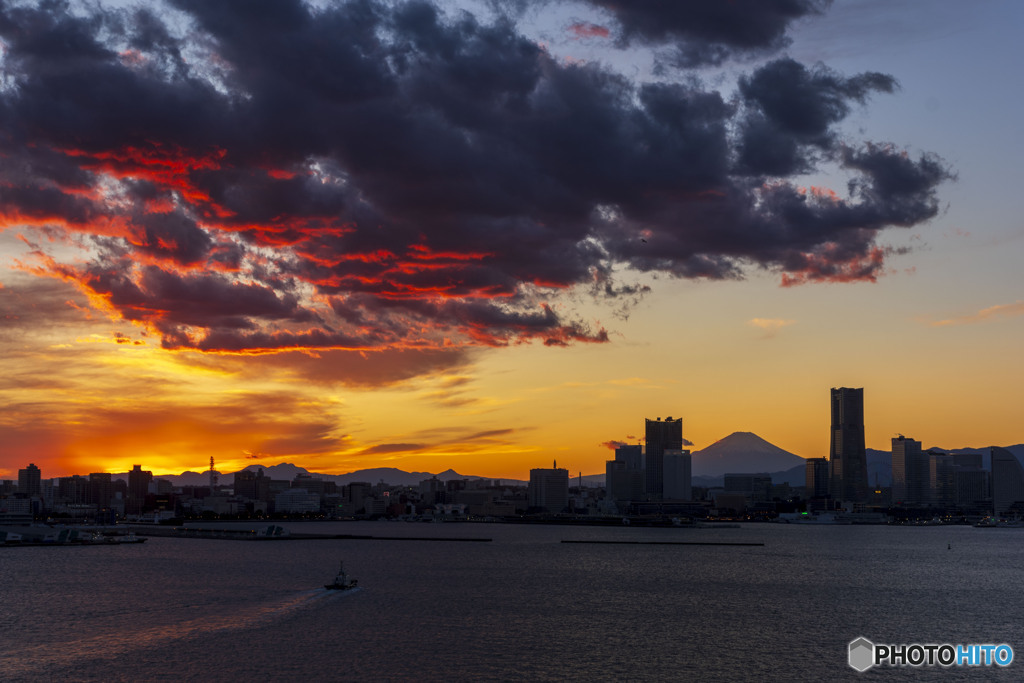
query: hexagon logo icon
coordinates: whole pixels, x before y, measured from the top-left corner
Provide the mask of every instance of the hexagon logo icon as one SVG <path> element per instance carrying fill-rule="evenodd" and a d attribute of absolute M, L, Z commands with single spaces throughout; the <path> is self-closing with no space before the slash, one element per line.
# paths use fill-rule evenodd
<path fill-rule="evenodd" d="M 874 663 L 874 644 L 862 636 L 849 643 L 849 656 L 848 661 L 850 666 L 859 672 L 863 672 L 872 667 Z"/>

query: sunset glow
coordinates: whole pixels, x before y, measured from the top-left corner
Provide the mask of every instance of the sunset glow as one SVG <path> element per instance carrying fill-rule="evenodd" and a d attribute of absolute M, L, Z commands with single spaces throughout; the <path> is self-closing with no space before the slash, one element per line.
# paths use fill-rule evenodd
<path fill-rule="evenodd" d="M 942 14 L 880 52 L 861 47 L 854 22 L 841 40 L 828 38 L 849 15 L 810 3 L 783 10 L 759 5 L 745 18 L 725 6 L 697 19 L 678 9 L 584 0 L 563 21 L 467 2 L 460 12 L 431 3 L 212 3 L 178 0 L 149 8 L 89 3 L 4 5 L 0 33 L 0 378 L 0 479 L 34 461 L 47 477 L 128 470 L 137 463 L 159 475 L 204 470 L 213 456 L 221 472 L 286 462 L 329 474 L 378 467 L 520 479 L 555 458 L 575 475 L 603 472 L 610 442 L 638 443 L 645 417 L 682 416 L 685 437 L 700 449 L 735 431 L 750 431 L 802 457 L 828 455 L 828 389 L 864 386 L 868 446 L 885 450 L 896 432 L 948 449 L 1024 442 L 1016 399 L 1024 378 L 1020 219 L 1006 170 L 985 155 L 1018 139 L 1015 121 L 997 114 L 972 143 L 955 86 L 988 100 L 991 89 L 958 71 L 943 77 L 919 68 L 932 54 L 959 51 L 976 66 L 996 61 L 958 45 L 1002 29 L 995 14 L 952 36 Z M 992 100 L 992 110 L 1018 111 L 1013 101 Z"/>

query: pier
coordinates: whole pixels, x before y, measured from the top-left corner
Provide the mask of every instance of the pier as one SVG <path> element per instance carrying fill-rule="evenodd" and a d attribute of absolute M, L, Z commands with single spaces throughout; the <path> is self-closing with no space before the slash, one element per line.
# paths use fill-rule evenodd
<path fill-rule="evenodd" d="M 278 526 L 272 526 L 256 529 L 224 529 L 158 526 L 133 526 L 132 531 L 138 536 L 198 539 L 256 541 L 295 541 L 340 540 L 413 541 L 454 542 L 491 542 L 492 538 L 436 537 L 380 536 L 370 535 L 301 533 L 291 532 Z"/>
<path fill-rule="evenodd" d="M 704 541 L 639 541 L 617 540 L 562 540 L 561 543 L 588 544 L 634 545 L 678 545 L 701 546 L 764 546 L 764 542 L 726 542 Z"/>

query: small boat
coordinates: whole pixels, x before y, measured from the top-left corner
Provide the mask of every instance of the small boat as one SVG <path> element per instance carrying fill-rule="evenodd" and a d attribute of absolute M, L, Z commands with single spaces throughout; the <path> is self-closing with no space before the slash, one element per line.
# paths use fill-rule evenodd
<path fill-rule="evenodd" d="M 344 570 L 342 561 L 340 564 L 339 570 L 333 582 L 329 584 L 324 585 L 325 589 L 330 590 L 350 590 L 357 587 L 357 580 L 348 578 L 347 574 Z"/>

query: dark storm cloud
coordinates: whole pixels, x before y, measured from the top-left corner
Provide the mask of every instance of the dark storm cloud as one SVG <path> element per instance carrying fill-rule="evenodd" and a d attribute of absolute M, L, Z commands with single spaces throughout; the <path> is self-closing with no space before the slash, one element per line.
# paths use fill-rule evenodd
<path fill-rule="evenodd" d="M 607 10 L 620 24 L 623 42 L 660 45 L 673 44 L 675 51 L 673 61 L 679 66 L 690 67 L 708 64 L 720 64 L 737 53 L 776 51 L 788 45 L 786 30 L 794 20 L 822 12 L 831 4 L 831 0 L 696 0 L 669 2 L 662 0 L 588 0 L 591 4 Z"/>
<path fill-rule="evenodd" d="M 745 171 L 757 175 L 786 176 L 811 170 L 816 160 L 815 153 L 827 153 L 835 144 L 836 135 L 833 126 L 848 115 L 852 103 L 863 104 L 872 91 L 892 92 L 897 84 L 891 76 L 878 73 L 865 73 L 847 79 L 820 64 L 810 69 L 788 57 L 771 62 L 756 70 L 751 76 L 740 78 L 739 90 L 748 109 L 741 126 L 738 162 Z"/>
<path fill-rule="evenodd" d="M 4 86 L 0 91 L 0 214 L 5 224 L 60 227 L 94 249 L 89 265 L 51 263 L 51 271 L 161 335 L 165 347 L 237 352 L 287 349 L 432 351 L 476 345 L 499 346 L 534 339 L 549 345 L 608 341 L 607 332 L 557 304 L 558 293 L 575 287 L 624 302 L 641 295 L 645 286 L 617 283 L 621 267 L 688 278 L 738 278 L 751 266 L 779 272 L 784 284 L 824 280 L 871 280 L 882 271 L 886 250 L 875 242 L 882 229 L 919 224 L 937 213 L 936 187 L 951 175 L 939 158 L 926 154 L 913 159 L 894 147 L 841 139 L 839 127 L 854 106 L 895 88 L 893 77 L 876 73 L 847 76 L 780 57 L 740 78 L 738 95 L 722 94 L 694 78 L 639 84 L 598 64 L 578 65 L 556 60 L 504 14 L 492 23 L 421 0 L 394 4 L 365 0 L 314 6 L 291 1 L 173 0 L 173 21 L 156 8 L 116 10 L 51 3 L 28 7 L 0 2 Z M 795 0 L 675 3 L 594 1 L 618 19 L 623 41 L 707 52 L 702 62 L 779 47 L 791 22 L 822 10 L 824 3 Z M 850 174 L 846 196 L 796 185 L 791 177 L 828 163 Z"/>

